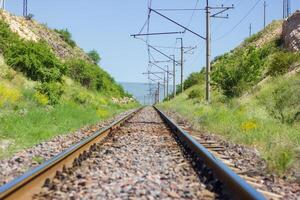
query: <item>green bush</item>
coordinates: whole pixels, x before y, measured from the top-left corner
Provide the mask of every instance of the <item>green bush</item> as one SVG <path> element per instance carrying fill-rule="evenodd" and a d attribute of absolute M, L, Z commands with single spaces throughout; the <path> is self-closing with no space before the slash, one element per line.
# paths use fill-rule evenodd
<path fill-rule="evenodd" d="M 59 29 L 54 29 L 60 36 L 63 40 L 73 48 L 76 46 L 76 42 L 72 39 L 72 34 L 67 30 L 69 29 L 65 29 L 57 30 Z"/>
<path fill-rule="evenodd" d="M 265 67 L 266 59 L 271 53 L 275 51 L 276 41 L 261 48 L 257 49 L 253 46 L 249 46 L 242 49 L 238 49 L 230 53 L 225 54 L 218 59 L 213 65 L 212 77 L 212 81 L 222 90 L 225 96 L 230 97 L 240 96 L 244 91 L 248 89 L 262 79 L 262 73 Z"/>
<path fill-rule="evenodd" d="M 299 84 L 300 86 L 300 80 L 299 76 L 295 79 L 289 80 L 285 80 L 282 84 L 276 87 L 272 95 L 271 105 L 268 106 L 268 109 L 272 115 L 274 117 L 278 119 L 283 123 L 287 123 L 292 124 L 298 121 L 300 121 L 300 89 Z"/>
<path fill-rule="evenodd" d="M 205 79 L 205 74 L 201 72 L 193 72 L 193 74 L 192 72 L 184 82 L 184 89 L 187 89 L 195 85 L 197 85 L 203 83 Z"/>
<path fill-rule="evenodd" d="M 93 97 L 92 96 L 92 95 L 86 92 L 78 92 L 72 95 L 72 96 L 75 102 L 81 104 L 83 104 L 90 103 Z"/>
<path fill-rule="evenodd" d="M 101 59 L 100 56 L 96 50 L 92 50 L 86 54 L 93 60 L 94 64 L 98 64 L 99 63 Z"/>
<path fill-rule="evenodd" d="M 188 95 L 189 100 L 190 99 L 199 98 L 203 96 L 203 94 L 202 96 L 203 90 L 202 92 L 200 88 L 196 88 L 196 89 L 191 90 Z"/>
<path fill-rule="evenodd" d="M 22 41 L 16 41 L 8 47 L 5 51 L 4 55 L 6 63 L 12 67 L 16 70 L 20 71 L 26 75 L 26 76 L 35 81 L 48 82 L 56 81 L 60 81 L 62 77 L 65 73 L 65 68 L 56 57 L 45 42 Z"/>
<path fill-rule="evenodd" d="M 78 82 L 83 86 L 89 89 L 96 90 L 100 92 L 104 92 L 116 95 L 117 96 L 122 96 L 126 94 L 121 86 L 115 82 L 113 78 L 106 72 L 99 67 L 99 66 L 80 59 L 73 59 L 71 60 L 70 60 L 65 63 L 67 67 L 67 74 L 72 78 Z"/>
<path fill-rule="evenodd" d="M 57 82 L 52 82 L 50 83 L 43 83 L 37 86 L 36 89 L 38 92 L 47 96 L 49 100 L 49 103 L 52 105 L 58 104 L 63 93 L 64 92 L 62 84 L 61 84 Z"/>
<path fill-rule="evenodd" d="M 269 63 L 268 70 L 268 74 L 272 76 L 282 75 L 283 74 L 288 72 L 292 64 L 300 60 L 300 54 L 297 54 L 288 52 L 284 52 L 280 51 L 281 52 L 278 52 L 273 55 L 272 55 L 271 59 Z"/>
<path fill-rule="evenodd" d="M 0 20 L 0 53 L 2 54 L 4 53 L 6 49 L 8 49 L 10 45 L 14 43 L 15 41 L 19 41 L 19 38 L 17 34 L 12 32 L 7 24 L 2 20 Z"/>

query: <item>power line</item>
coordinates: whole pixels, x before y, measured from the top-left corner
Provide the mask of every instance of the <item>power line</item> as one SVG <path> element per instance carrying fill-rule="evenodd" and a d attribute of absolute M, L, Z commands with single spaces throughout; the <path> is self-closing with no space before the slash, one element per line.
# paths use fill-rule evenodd
<path fill-rule="evenodd" d="M 197 0 L 192 14 L 190 18 L 189 23 L 187 25 L 188 29 L 190 26 L 192 21 L 195 14 L 195 12 L 199 2 L 199 0 Z M 185 29 L 184 32 L 184 33 L 182 37 L 184 38 L 186 31 Z M 200 9 L 203 10 L 205 9 Z"/>
<path fill-rule="evenodd" d="M 215 41 L 219 40 L 225 37 L 233 31 L 247 18 L 252 12 L 261 1 L 262 0 L 258 0 L 251 8 L 241 20 L 231 29 L 227 32 L 221 36 L 214 40 Z"/>

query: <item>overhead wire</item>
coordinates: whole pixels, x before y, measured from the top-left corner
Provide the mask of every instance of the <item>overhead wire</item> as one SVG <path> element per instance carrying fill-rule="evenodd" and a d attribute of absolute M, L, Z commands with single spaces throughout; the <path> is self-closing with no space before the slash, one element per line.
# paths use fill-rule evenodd
<path fill-rule="evenodd" d="M 213 41 L 217 41 L 221 39 L 222 39 L 228 35 L 233 31 L 247 18 L 252 12 L 261 1 L 262 0 L 258 0 L 250 9 L 242 19 L 241 17 L 241 20 L 232 28 L 224 34 L 221 36 L 213 40 Z"/>

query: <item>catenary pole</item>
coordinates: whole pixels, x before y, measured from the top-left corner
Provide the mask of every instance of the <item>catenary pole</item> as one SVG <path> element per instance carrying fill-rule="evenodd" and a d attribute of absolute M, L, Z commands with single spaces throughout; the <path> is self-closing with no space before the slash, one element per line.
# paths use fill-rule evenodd
<path fill-rule="evenodd" d="M 169 96 L 169 67 L 167 64 L 166 68 L 167 66 L 167 81 L 166 79 L 167 87 L 166 85 L 167 95 L 166 93 L 167 97 L 168 100 Z"/>
<path fill-rule="evenodd" d="M 181 69 L 181 92 L 185 91 L 184 90 L 184 86 L 183 83 L 184 85 L 183 80 L 183 71 L 184 57 L 183 59 L 184 55 L 184 51 L 183 42 L 183 38 L 178 38 L 181 42 L 181 48 L 180 46 L 181 54 L 181 63 L 180 61 Z"/>
<path fill-rule="evenodd" d="M 210 65 L 211 47 L 211 43 L 210 26 L 210 13 L 209 2 L 210 1 L 206 0 L 206 100 L 209 104 L 210 102 L 210 67 L 211 67 Z"/>
<path fill-rule="evenodd" d="M 173 97 L 176 97 L 176 66 L 175 59 L 175 55 L 172 55 L 173 59 Z"/>
<path fill-rule="evenodd" d="M 264 30 L 266 26 L 266 9 L 267 5 L 265 0 L 264 3 Z"/>

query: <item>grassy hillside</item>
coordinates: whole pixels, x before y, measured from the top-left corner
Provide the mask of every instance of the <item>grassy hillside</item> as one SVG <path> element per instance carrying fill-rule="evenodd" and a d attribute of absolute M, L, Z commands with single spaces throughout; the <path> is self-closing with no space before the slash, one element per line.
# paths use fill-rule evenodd
<path fill-rule="evenodd" d="M 245 42 L 235 49 L 230 52 L 216 58 L 212 64 L 212 78 L 213 84 L 212 101 L 209 106 L 204 100 L 205 89 L 204 80 L 204 72 L 192 73 L 185 83 L 186 91 L 171 101 L 165 102 L 160 105 L 163 108 L 179 113 L 193 123 L 197 128 L 220 135 L 233 142 L 247 145 L 258 149 L 262 156 L 267 162 L 270 171 L 280 174 L 284 174 L 291 171 L 290 169 L 300 167 L 295 165 L 297 158 L 296 153 L 300 145 L 300 75 L 298 72 L 300 58 L 299 54 L 288 52 L 281 47 L 280 35 L 278 31 L 281 27 L 281 21 L 270 24 L 265 31 L 263 31 L 245 40 Z"/>
<path fill-rule="evenodd" d="M 138 106 L 138 104 L 125 93 L 122 87 L 114 81 L 112 77 L 97 65 L 95 58 L 99 61 L 99 55 L 94 51 L 91 58 L 72 42 L 71 33 L 57 38 L 60 45 L 58 49 L 54 44 L 58 34 L 63 34 L 48 29 L 47 33 L 53 36 L 48 36 L 51 40 L 51 44 L 46 40 L 38 38 L 38 33 L 34 37 L 26 31 L 27 24 L 34 24 L 36 27 L 35 31 L 39 32 L 37 27 L 42 27 L 41 33 L 47 29 L 36 22 L 30 21 L 5 14 L 4 16 L 9 17 L 4 20 L 0 20 L 0 158 L 8 156 L 15 152 L 33 145 L 50 138 L 58 134 L 63 134 L 87 125 L 99 122 L 125 110 Z M 20 26 L 24 26 L 21 33 L 11 27 L 16 27 L 16 22 Z M 61 52 L 65 52 L 67 48 L 70 52 L 63 56 L 59 56 Z M 25 37 L 23 31 L 27 34 Z M 78 55 L 75 59 L 74 55 Z"/>

